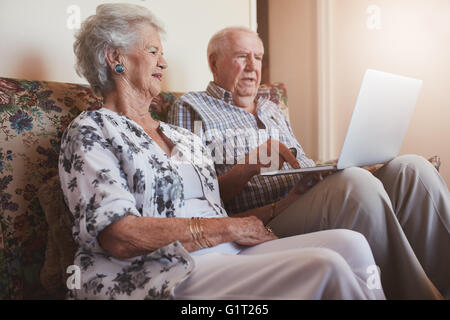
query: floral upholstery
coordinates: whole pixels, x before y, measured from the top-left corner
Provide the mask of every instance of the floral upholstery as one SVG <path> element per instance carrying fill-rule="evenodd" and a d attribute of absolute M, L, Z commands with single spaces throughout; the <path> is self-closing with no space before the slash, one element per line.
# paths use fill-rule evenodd
<path fill-rule="evenodd" d="M 3 236 L 0 258 L 0 267 L 0 298 L 16 299 L 46 297 L 39 280 L 39 275 L 45 251 L 47 235 L 47 225 L 44 212 L 41 208 L 36 194 L 40 185 L 57 174 L 59 143 L 62 131 L 82 109 L 99 107 L 99 100 L 87 87 L 76 85 L 0 78 L 0 132 L 1 136 L 0 159 L 0 225 Z"/>
<path fill-rule="evenodd" d="M 37 194 L 40 187 L 50 181 L 57 173 L 60 137 L 65 128 L 82 110 L 99 108 L 102 104 L 100 98 L 94 95 L 88 87 L 75 84 L 41 81 L 31 81 L 18 79 L 0 78 L 0 262 L 0 299 L 32 299 L 53 298 L 52 294 L 45 290 L 40 280 L 40 272 L 44 263 L 49 229 L 44 211 L 41 206 Z M 170 107 L 181 93 L 163 92 L 152 103 L 149 110 L 154 118 L 165 121 Z M 287 97 L 283 83 L 262 86 L 261 94 L 266 95 L 287 113 Z"/>

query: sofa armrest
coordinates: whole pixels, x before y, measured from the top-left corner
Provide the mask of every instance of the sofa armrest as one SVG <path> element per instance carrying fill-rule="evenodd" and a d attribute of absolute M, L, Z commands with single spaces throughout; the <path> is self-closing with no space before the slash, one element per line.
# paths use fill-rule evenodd
<path fill-rule="evenodd" d="M 432 156 L 434 157 L 430 157 L 428 160 L 436 169 L 439 173 L 440 164 L 441 165 L 440 157 L 438 156 Z M 382 164 L 376 164 L 378 165 L 364 166 L 363 168 L 373 173 L 382 166 L 384 165 Z"/>
<path fill-rule="evenodd" d="M 428 160 L 436 169 L 439 172 L 441 161 L 439 156 L 433 156 L 429 158 L 428 159 Z M 374 164 L 376 165 L 362 166 L 362 168 L 367 170 L 373 173 L 381 167 L 384 165 L 382 164 Z M 332 160 L 330 161 L 322 162 L 317 160 L 316 165 L 332 164 L 336 164 L 337 162 L 337 160 Z"/>

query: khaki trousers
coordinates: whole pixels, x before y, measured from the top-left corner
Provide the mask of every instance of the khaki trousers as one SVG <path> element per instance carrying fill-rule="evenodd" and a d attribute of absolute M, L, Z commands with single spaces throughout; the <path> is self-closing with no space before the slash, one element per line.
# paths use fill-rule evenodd
<path fill-rule="evenodd" d="M 433 166 L 424 158 L 412 154 L 395 158 L 373 174 L 361 168 L 349 168 L 332 175 L 317 184 L 287 209 L 271 221 L 270 225 L 279 238 L 329 229 L 349 229 L 362 233 L 366 238 L 372 250 L 375 260 L 381 271 L 381 280 L 387 299 L 438 299 L 443 297 L 437 289 L 444 293 L 450 286 L 450 196 L 447 186 Z"/>

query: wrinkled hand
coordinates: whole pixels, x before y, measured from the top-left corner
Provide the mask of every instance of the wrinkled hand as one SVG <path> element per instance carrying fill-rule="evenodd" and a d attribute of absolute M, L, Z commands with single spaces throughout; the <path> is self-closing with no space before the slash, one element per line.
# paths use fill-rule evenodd
<path fill-rule="evenodd" d="M 269 231 L 264 226 L 261 220 L 254 216 L 243 218 L 239 218 L 239 224 L 235 227 L 234 231 L 236 235 L 237 239 L 234 241 L 238 244 L 242 245 L 251 246 L 259 244 L 268 241 L 278 239 L 278 237 L 273 233 Z"/>
<path fill-rule="evenodd" d="M 290 164 L 292 168 L 296 169 L 301 168 L 296 158 L 292 153 L 288 147 L 276 139 L 270 138 L 264 143 L 259 146 L 247 154 L 245 158 L 246 170 L 250 171 L 254 175 L 260 173 L 261 168 L 271 168 L 271 170 L 280 170 L 285 162 Z M 275 154 L 271 154 L 273 150 Z"/>

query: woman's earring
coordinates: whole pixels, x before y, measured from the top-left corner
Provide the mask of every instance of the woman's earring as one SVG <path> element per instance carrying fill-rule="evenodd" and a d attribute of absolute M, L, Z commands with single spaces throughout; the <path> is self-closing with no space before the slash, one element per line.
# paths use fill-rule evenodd
<path fill-rule="evenodd" d="M 119 74 L 122 74 L 125 70 L 124 66 L 121 64 L 117 64 L 115 67 L 115 72 Z"/>

